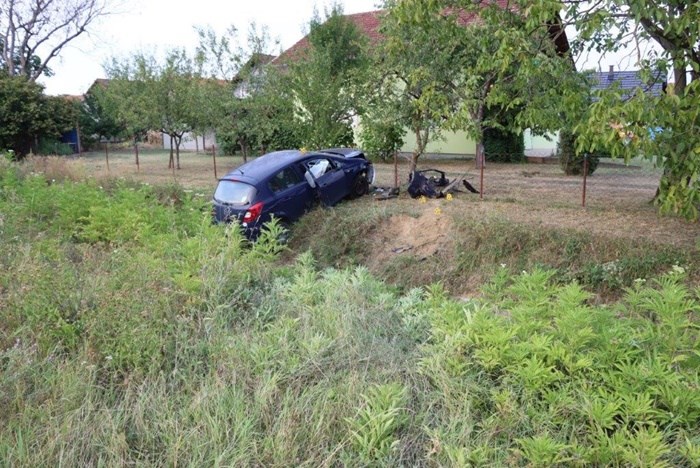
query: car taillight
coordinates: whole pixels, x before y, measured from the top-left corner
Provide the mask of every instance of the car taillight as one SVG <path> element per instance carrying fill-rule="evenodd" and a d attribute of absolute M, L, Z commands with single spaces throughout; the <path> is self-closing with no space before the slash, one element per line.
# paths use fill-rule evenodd
<path fill-rule="evenodd" d="M 247 210 L 243 217 L 243 221 L 247 223 L 253 222 L 259 218 L 262 212 L 263 206 L 263 202 L 259 202 L 250 207 L 252 208 Z"/>

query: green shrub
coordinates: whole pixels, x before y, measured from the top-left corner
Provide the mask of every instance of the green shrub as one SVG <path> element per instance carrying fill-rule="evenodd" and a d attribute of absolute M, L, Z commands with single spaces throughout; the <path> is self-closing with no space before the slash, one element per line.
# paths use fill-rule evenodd
<path fill-rule="evenodd" d="M 373 161 L 387 161 L 392 160 L 395 153 L 403 144 L 403 138 L 406 130 L 400 125 L 395 122 L 372 119 L 363 119 L 360 135 L 361 146 L 367 156 Z"/>
<path fill-rule="evenodd" d="M 39 145 L 37 149 L 38 154 L 43 155 L 55 155 L 62 156 L 71 155 L 75 153 L 73 147 L 69 144 L 63 143 L 56 139 L 43 138 L 39 140 Z"/>
<path fill-rule="evenodd" d="M 698 438 L 690 435 L 700 421 L 700 396 L 696 391 L 700 361 L 693 351 L 696 342 L 699 304 L 683 283 L 684 270 L 676 268 L 651 285 L 637 284 L 615 308 L 588 305 L 591 295 L 576 284 L 558 285 L 552 283 L 554 271 L 536 270 L 491 285 L 502 292 L 501 299 L 493 305 L 472 303 L 446 314 L 444 305 L 433 308 L 430 344 L 421 366 L 431 377 L 439 396 L 435 427 L 451 429 L 439 431 L 441 445 L 447 449 L 436 455 L 438 463 L 452 464 L 457 460 L 490 465 L 517 464 L 547 467 L 553 464 L 654 466 L 693 464 L 687 453 L 697 453 Z M 468 427 L 457 422 L 467 413 L 472 419 Z M 462 398 L 468 394 L 472 396 L 468 404 Z"/>
<path fill-rule="evenodd" d="M 585 157 L 588 161 L 588 175 L 593 174 L 597 167 L 601 157 L 607 157 L 607 155 L 600 153 L 580 153 L 576 147 L 576 137 L 570 130 L 561 130 L 557 153 L 562 169 L 567 175 L 579 175 L 583 174 Z"/>
<path fill-rule="evenodd" d="M 486 159 L 488 161 L 498 162 L 517 163 L 525 161 L 524 144 L 524 136 L 522 133 L 518 134 L 504 130 L 492 128 L 489 128 L 484 131 L 484 138 L 483 142 Z"/>

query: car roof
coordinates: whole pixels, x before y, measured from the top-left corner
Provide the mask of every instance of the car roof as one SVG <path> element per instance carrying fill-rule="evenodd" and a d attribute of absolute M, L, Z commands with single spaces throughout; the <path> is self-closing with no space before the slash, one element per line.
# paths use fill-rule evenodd
<path fill-rule="evenodd" d="M 298 150 L 285 150 L 268 153 L 242 165 L 226 174 L 224 178 L 243 176 L 248 179 L 255 180 L 260 180 L 283 168 L 297 160 L 301 159 L 304 154 Z"/>
<path fill-rule="evenodd" d="M 339 147 L 337 148 L 330 148 L 319 150 L 321 152 L 334 155 L 341 156 L 348 158 L 356 157 L 363 154 L 362 151 L 354 148 Z"/>
<path fill-rule="evenodd" d="M 318 152 L 305 153 L 298 150 L 282 150 L 268 153 L 242 165 L 226 174 L 222 179 L 237 178 L 244 182 L 253 183 L 264 179 L 272 175 L 283 168 L 297 161 L 301 161 L 306 158 L 316 156 L 333 157 L 337 157 L 337 155 Z"/>

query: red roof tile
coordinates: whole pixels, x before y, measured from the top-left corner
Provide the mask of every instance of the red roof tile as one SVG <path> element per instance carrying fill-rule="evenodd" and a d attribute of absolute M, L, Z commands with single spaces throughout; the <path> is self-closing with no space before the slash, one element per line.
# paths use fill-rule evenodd
<path fill-rule="evenodd" d="M 382 40 L 383 36 L 379 31 L 381 24 L 381 19 L 386 10 L 376 10 L 374 11 L 345 15 L 344 16 L 356 25 L 360 33 L 364 34 L 369 40 L 372 45 Z M 310 45 L 307 36 L 305 36 L 289 48 L 280 54 L 272 63 L 277 64 L 284 65 L 301 57 Z M 505 9 L 513 10 L 517 7 L 512 3 L 512 0 L 484 0 L 481 5 L 491 4 L 495 4 Z M 467 25 L 475 21 L 477 17 L 475 13 L 462 11 L 458 13 L 459 21 L 462 25 Z M 449 9 L 444 12 L 449 15 L 454 9 Z"/>
<path fill-rule="evenodd" d="M 385 10 L 376 10 L 374 11 L 345 15 L 344 17 L 351 21 L 357 28 L 360 33 L 365 35 L 369 40 L 371 44 L 375 44 L 383 38 L 379 31 L 381 21 L 381 17 Z M 277 58 L 272 63 L 284 65 L 301 57 L 309 46 L 308 36 L 305 36 L 289 48 L 280 54 Z"/>

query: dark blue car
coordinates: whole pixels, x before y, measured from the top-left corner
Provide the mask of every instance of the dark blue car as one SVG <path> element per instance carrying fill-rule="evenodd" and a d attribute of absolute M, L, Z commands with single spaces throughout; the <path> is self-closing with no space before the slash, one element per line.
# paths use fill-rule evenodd
<path fill-rule="evenodd" d="M 249 239 L 253 240 L 257 238 L 263 225 L 275 216 L 284 226 L 294 222 L 318 202 L 331 207 L 344 198 L 355 198 L 367 193 L 375 175 L 372 164 L 361 151 L 348 148 L 334 148 L 326 150 L 306 153 L 296 150 L 280 151 L 266 154 L 233 170 L 220 179 L 213 198 L 213 219 L 219 223 L 238 222 Z"/>

